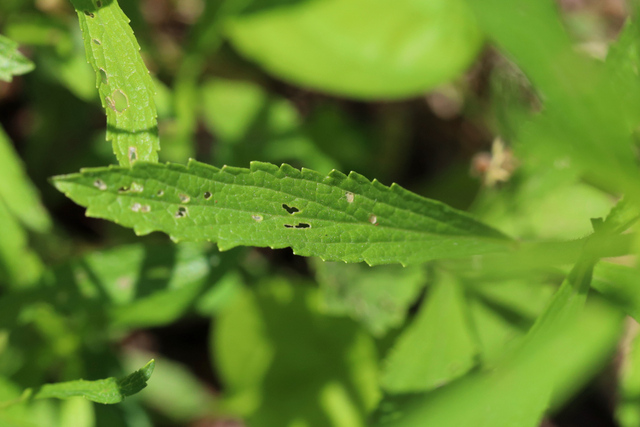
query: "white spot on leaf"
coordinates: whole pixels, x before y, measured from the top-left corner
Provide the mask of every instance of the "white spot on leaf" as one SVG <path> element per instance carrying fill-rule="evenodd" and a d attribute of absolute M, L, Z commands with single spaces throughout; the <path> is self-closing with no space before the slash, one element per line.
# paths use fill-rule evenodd
<path fill-rule="evenodd" d="M 131 210 L 134 212 L 140 212 L 142 205 L 139 203 L 135 203 L 131 206 Z"/>
<path fill-rule="evenodd" d="M 369 222 L 374 225 L 376 225 L 378 220 L 376 215 L 373 214 L 369 216 Z"/>
<path fill-rule="evenodd" d="M 100 190 L 104 191 L 105 190 L 107 189 L 107 184 L 103 181 L 100 179 L 96 179 L 94 182 L 94 186 Z"/>
<path fill-rule="evenodd" d="M 179 198 L 182 203 L 188 203 L 190 200 L 190 196 L 183 194 L 179 194 Z"/>
<path fill-rule="evenodd" d="M 354 193 L 350 192 L 346 192 L 345 195 L 346 199 L 348 203 L 353 203 L 355 197 Z"/>
<path fill-rule="evenodd" d="M 252 215 L 252 219 L 256 221 L 257 222 L 261 222 L 263 219 L 264 218 L 260 215 Z"/>

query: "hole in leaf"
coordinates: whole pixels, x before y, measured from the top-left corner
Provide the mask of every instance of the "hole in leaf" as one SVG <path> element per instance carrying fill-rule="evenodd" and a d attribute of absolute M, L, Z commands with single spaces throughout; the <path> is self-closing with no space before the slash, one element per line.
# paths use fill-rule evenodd
<path fill-rule="evenodd" d="M 123 186 L 118 189 L 119 194 L 120 193 L 126 193 L 130 191 L 130 188 L 127 186 Z"/>
<path fill-rule="evenodd" d="M 97 8 L 101 8 L 102 6 L 102 1 L 98 0 L 96 2 L 96 6 Z"/>
<path fill-rule="evenodd" d="M 374 225 L 378 224 L 377 223 L 377 216 L 372 214 L 372 215 L 369 216 L 369 222 Z"/>
<path fill-rule="evenodd" d="M 129 148 L 128 153 L 128 157 L 131 164 L 137 160 L 137 151 L 136 147 L 132 147 L 134 146 L 130 147 Z"/>
<path fill-rule="evenodd" d="M 187 214 L 187 208 L 185 207 L 180 206 L 175 214 L 175 218 L 182 218 L 186 216 Z"/>
<path fill-rule="evenodd" d="M 348 203 L 353 203 L 355 197 L 354 193 L 350 192 L 346 192 L 345 195 L 345 197 Z"/>
<path fill-rule="evenodd" d="M 162 190 L 158 190 L 157 195 L 158 197 L 162 197 L 164 195 L 164 191 Z"/>
<path fill-rule="evenodd" d="M 264 218 L 260 215 L 252 215 L 252 219 L 256 221 L 257 222 L 261 222 L 263 219 Z"/>
<path fill-rule="evenodd" d="M 292 228 L 299 229 L 303 229 L 310 228 L 311 226 L 310 224 L 306 223 L 300 223 L 296 225 L 285 224 L 284 227 L 287 228 L 291 229 Z"/>
<path fill-rule="evenodd" d="M 182 203 L 189 203 L 190 200 L 190 196 L 183 194 L 179 194 L 179 198 Z"/>
<path fill-rule="evenodd" d="M 203 196 L 206 200 L 210 199 L 212 197 L 212 193 L 208 191 L 204 193 Z"/>
<path fill-rule="evenodd" d="M 107 189 L 107 186 L 105 182 L 99 179 L 98 179 L 94 181 L 94 186 L 98 188 L 99 190 L 103 190 L 103 191 Z"/>
<path fill-rule="evenodd" d="M 92 39 L 93 43 L 97 45 L 101 45 L 101 44 L 100 40 L 96 39 Z"/>
<path fill-rule="evenodd" d="M 101 82 L 103 84 L 108 84 L 108 77 L 106 72 L 104 69 L 100 68 L 99 70 Z"/>
<path fill-rule="evenodd" d="M 112 109 L 118 113 L 124 112 L 129 106 L 129 102 L 127 97 L 125 93 L 119 89 L 117 89 L 112 93 L 111 97 L 112 105 Z"/>
<path fill-rule="evenodd" d="M 293 214 L 298 212 L 300 211 L 299 209 L 295 207 L 291 207 L 286 204 L 282 204 L 282 206 L 289 214 Z"/>
<path fill-rule="evenodd" d="M 87 16 L 91 18 L 94 18 L 95 16 L 92 12 L 88 11 L 87 12 L 85 9 L 84 14 Z"/>

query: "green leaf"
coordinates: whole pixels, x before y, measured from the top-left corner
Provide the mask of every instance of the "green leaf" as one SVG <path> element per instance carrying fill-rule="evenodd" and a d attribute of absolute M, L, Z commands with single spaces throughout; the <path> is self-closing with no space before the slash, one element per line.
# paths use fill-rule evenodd
<path fill-rule="evenodd" d="M 38 256 L 28 247 L 28 237 L 26 232 L 9 210 L 4 202 L 0 197 L 0 282 L 7 280 L 11 286 L 32 285 L 38 280 L 43 269 L 42 263 Z"/>
<path fill-rule="evenodd" d="M 77 12 L 83 34 L 87 57 L 96 74 L 96 83 L 103 106 L 107 114 L 107 140 L 112 141 L 114 152 L 120 164 L 126 167 L 138 160 L 156 162 L 159 145 L 153 82 L 139 52 L 140 48 L 128 24 L 129 20 L 119 7 L 117 0 L 70 0 Z"/>
<path fill-rule="evenodd" d="M 336 94 L 362 98 L 398 98 L 420 94 L 457 76 L 471 63 L 480 48 L 482 39 L 473 17 L 462 0 L 423 1 L 399 0 L 392 3 L 385 0 L 317 0 L 291 2 L 274 6 L 267 2 L 257 2 L 248 10 L 227 22 L 227 33 L 234 45 L 245 55 L 276 75 L 293 83 Z"/>
<path fill-rule="evenodd" d="M 627 334 L 621 345 L 622 361 L 619 371 L 618 378 L 619 378 L 616 403 L 615 416 L 618 422 L 621 427 L 636 427 L 640 425 L 640 339 L 637 323 L 629 323 Z"/>
<path fill-rule="evenodd" d="M 36 189 L 24 171 L 24 166 L 20 158 L 13 147 L 6 133 L 0 127 L 0 200 L 4 200 L 8 208 L 16 218 L 31 230 L 43 233 L 49 230 L 51 226 L 51 220 L 47 212 L 41 203 Z"/>
<path fill-rule="evenodd" d="M 606 262 L 601 262 L 594 268 L 594 277 L 592 283 L 592 287 L 611 302 L 615 304 L 629 315 L 640 322 L 640 291 L 640 275 L 637 268 Z"/>
<path fill-rule="evenodd" d="M 377 426 L 414 427 L 429 425 L 444 427 L 456 427 L 470 425 L 481 427 L 537 427 L 543 415 L 552 402 L 556 404 L 565 399 L 581 385 L 589 379 L 611 354 L 616 345 L 621 331 L 622 317 L 619 311 L 597 300 L 593 301 L 583 310 L 593 262 L 583 259 L 572 271 L 518 349 L 509 355 L 493 370 L 471 374 L 456 382 L 430 393 L 391 399 L 381 405 L 382 410 L 377 415 Z"/>
<path fill-rule="evenodd" d="M 18 50 L 18 44 L 4 36 L 0 35 L 0 80 L 11 82 L 14 75 L 19 75 L 27 73 L 34 69 L 34 64 L 28 59 L 21 54 Z"/>
<path fill-rule="evenodd" d="M 256 84 L 245 82 L 218 79 L 207 83 L 201 88 L 205 119 L 216 136 L 217 146 L 216 160 L 220 163 L 233 165 L 246 164 L 253 160 L 263 160 L 273 162 L 290 162 L 294 160 L 315 170 L 329 172 L 337 164 L 316 147 L 310 139 L 302 130 L 302 119 L 295 107 L 289 100 L 271 95 Z"/>
<path fill-rule="evenodd" d="M 411 267 L 404 267 L 393 265 L 370 267 L 365 264 L 350 264 L 327 262 L 317 260 L 314 264 L 316 272 L 316 278 L 320 285 L 323 302 L 322 308 L 323 312 L 333 315 L 348 315 L 362 324 L 375 336 L 383 336 L 389 329 L 401 326 L 404 321 L 409 305 L 415 301 L 426 280 L 426 272 L 421 266 Z"/>
<path fill-rule="evenodd" d="M 517 139 L 521 144 L 535 146 L 547 163 L 547 167 L 563 164 L 575 169 L 606 189 L 623 193 L 629 190 L 637 192 L 638 172 L 634 159 L 634 150 L 630 136 L 638 121 L 628 113 L 633 112 L 620 96 L 615 77 L 605 65 L 578 53 L 573 42 L 564 29 L 555 2 L 548 0 L 466 0 L 475 12 L 481 26 L 492 40 L 516 62 L 542 96 L 544 107 L 536 117 L 517 130 Z"/>
<path fill-rule="evenodd" d="M 216 365 L 225 385 L 229 407 L 246 414 L 248 424 L 269 427 L 278 427 L 298 424 L 310 427 L 364 427 L 366 410 L 371 410 L 377 399 L 376 375 L 377 371 L 376 354 L 373 341 L 349 319 L 328 317 L 319 314 L 317 290 L 307 286 L 294 286 L 282 278 L 260 282 L 255 293 L 246 292 L 216 319 L 212 335 Z"/>
<path fill-rule="evenodd" d="M 478 348 L 470 328 L 468 308 L 460 285 L 454 277 L 442 275 L 433 286 L 425 303 L 413 322 L 400 336 L 387 357 L 382 377 L 382 385 L 389 393 L 401 393 L 423 391 L 439 387 L 463 375 L 475 366 L 477 362 Z"/>
<path fill-rule="evenodd" d="M 441 203 L 420 197 L 394 184 L 390 188 L 353 172 L 348 176 L 333 170 L 327 177 L 305 168 L 301 171 L 286 165 L 279 167 L 254 161 L 249 169 L 226 167 L 219 169 L 191 160 L 187 167 L 172 164 L 164 165 L 139 162 L 131 169 L 117 167 L 86 169 L 77 174 L 54 177 L 54 185 L 80 205 L 88 207 L 87 215 L 111 220 L 135 230 L 139 235 L 162 230 L 175 240 L 214 241 L 222 251 L 241 245 L 279 248 L 290 246 L 297 255 L 318 256 L 326 260 L 353 262 L 365 261 L 371 265 L 389 263 L 415 264 L 438 258 L 460 257 L 508 249 L 511 244 L 509 239 L 465 214 Z"/>
<path fill-rule="evenodd" d="M 39 399 L 54 398 L 64 399 L 76 396 L 81 396 L 91 401 L 106 404 L 112 404 L 121 402 L 127 397 L 135 394 L 139 392 L 147 386 L 147 382 L 150 378 L 155 366 L 155 361 L 151 360 L 144 367 L 125 377 L 118 379 L 111 377 L 106 379 L 93 381 L 80 380 L 53 384 L 46 384 L 41 387 L 34 393 L 33 398 Z"/>

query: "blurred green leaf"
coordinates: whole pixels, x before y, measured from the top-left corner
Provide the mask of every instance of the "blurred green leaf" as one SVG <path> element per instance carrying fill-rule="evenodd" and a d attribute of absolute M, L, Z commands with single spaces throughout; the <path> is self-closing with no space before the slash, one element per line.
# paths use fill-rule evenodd
<path fill-rule="evenodd" d="M 61 403 L 60 414 L 60 426 L 87 427 L 93 427 L 96 425 L 96 421 L 92 402 L 82 397 L 72 397 L 65 400 Z"/>
<path fill-rule="evenodd" d="M 413 322 L 400 336 L 387 356 L 382 377 L 382 387 L 390 393 L 403 393 L 424 391 L 440 387 L 465 374 L 477 364 L 478 348 L 470 328 L 468 308 L 460 285 L 455 278 L 441 274 L 431 288 L 427 298 Z"/>
<path fill-rule="evenodd" d="M 174 421 L 184 423 L 202 418 L 213 413 L 214 408 L 217 403 L 213 394 L 209 387 L 193 374 L 187 366 L 167 358 L 163 357 L 158 358 L 154 356 L 158 367 L 154 374 L 154 380 L 140 397 L 145 404 Z M 150 353 L 137 351 L 125 354 L 125 365 L 132 369 L 151 357 Z"/>
<path fill-rule="evenodd" d="M 34 392 L 33 398 L 39 399 L 52 398 L 56 398 L 63 399 L 76 396 L 81 396 L 91 401 L 106 404 L 112 404 L 120 402 L 127 397 L 139 392 L 147 386 L 147 382 L 150 378 L 155 366 L 155 361 L 151 360 L 144 367 L 125 377 L 118 379 L 112 377 L 107 379 L 92 381 L 80 380 L 61 383 L 43 385 L 39 389 Z"/>
<path fill-rule="evenodd" d="M 601 262 L 595 267 L 592 287 L 610 301 L 615 304 L 636 320 L 640 319 L 640 275 L 637 268 L 606 262 Z"/>
<path fill-rule="evenodd" d="M 114 151 L 120 164 L 127 166 L 138 160 L 157 161 L 159 145 L 153 82 L 139 52 L 140 48 L 124 14 L 115 0 L 70 0 L 77 12 L 83 33 L 86 55 L 96 74 L 96 86 L 99 90 L 100 98 L 107 114 L 107 140 L 112 141 Z"/>
<path fill-rule="evenodd" d="M 222 251 L 241 245 L 268 246 L 273 248 L 292 247 L 295 253 L 305 256 L 318 256 L 326 260 L 352 262 L 365 261 L 370 264 L 415 264 L 438 258 L 458 257 L 507 250 L 512 242 L 503 235 L 463 213 L 436 201 L 423 198 L 394 184 L 390 188 L 352 172 L 349 176 L 333 170 L 327 177 L 307 169 L 300 171 L 285 164 L 280 167 L 253 161 L 250 169 L 227 167 L 220 169 L 191 160 L 187 167 L 172 164 L 164 165 L 139 162 L 131 169 L 111 167 L 107 168 L 85 169 L 81 173 L 55 177 L 54 185 L 77 203 L 88 207 L 87 215 L 111 220 L 134 229 L 140 236 L 155 231 L 167 232 L 174 240 L 215 241 Z"/>
<path fill-rule="evenodd" d="M 382 266 L 370 267 L 364 264 L 350 264 L 327 262 L 314 260 L 316 278 L 320 285 L 323 299 L 322 312 L 333 315 L 348 315 L 362 324 L 375 336 L 383 336 L 389 329 L 401 326 L 404 321 L 409 305 L 415 301 L 426 280 L 425 270 L 421 267 Z"/>
<path fill-rule="evenodd" d="M 638 323 L 627 322 L 627 326 L 626 336 L 622 342 L 622 363 L 619 370 L 619 378 L 616 403 L 615 415 L 616 419 L 621 427 L 640 427 L 640 335 L 638 335 Z"/>
<path fill-rule="evenodd" d="M 30 229 L 42 233 L 49 231 L 52 225 L 50 217 L 40 201 L 38 192 L 26 173 L 22 162 L 5 132 L 0 127 L 0 200 L 4 201 L 7 207 L 17 219 Z"/>
<path fill-rule="evenodd" d="M 376 373 L 377 367 L 374 343 L 349 320 L 321 316 L 318 310 L 318 295 L 316 289 L 294 286 L 281 279 L 272 279 L 260 284 L 255 293 L 246 292 L 235 304 L 224 311 L 214 324 L 213 341 L 215 360 L 228 394 L 228 407 L 248 414 L 248 424 L 266 426 L 333 426 L 356 427 L 365 425 L 364 415 L 377 401 Z"/>
<path fill-rule="evenodd" d="M 34 69 L 34 64 L 17 50 L 18 44 L 4 36 L 0 35 L 0 80 L 8 81 L 8 82 L 12 81 L 13 76 L 28 73 Z"/>
<path fill-rule="evenodd" d="M 542 415 L 552 402 L 562 401 L 579 386 L 588 380 L 614 350 L 619 337 L 622 317 L 619 311 L 596 300 L 583 309 L 590 278 L 592 263 L 584 260 L 576 266 L 530 331 L 520 347 L 493 370 L 473 374 L 431 393 L 405 396 L 383 402 L 376 418 L 377 425 L 407 427 L 434 425 L 441 427 L 471 425 L 481 427 L 538 426 Z"/>
<path fill-rule="evenodd" d="M 564 163 L 608 190 L 622 192 L 628 191 L 637 192 L 638 172 L 630 136 L 637 123 L 637 117 L 630 117 L 635 114 L 620 98 L 616 80 L 602 63 L 591 59 L 577 52 L 572 41 L 563 28 L 555 3 L 550 0 L 482 0 L 467 0 L 474 10 L 481 26 L 492 40 L 522 69 L 544 101 L 544 107 L 538 115 L 517 131 L 517 139 L 523 144 L 534 148 L 549 168 L 555 163 Z"/>
<path fill-rule="evenodd" d="M 289 101 L 269 94 L 258 85 L 246 82 L 217 79 L 207 83 L 201 88 L 203 100 L 204 116 L 220 144 L 214 157 L 217 164 L 243 165 L 255 160 L 261 160 L 273 162 L 289 162 L 293 161 L 322 173 L 327 173 L 338 165 L 316 147 L 302 129 L 302 120 L 295 108 Z"/>
<path fill-rule="evenodd" d="M 454 0 L 419 2 L 403 0 L 390 3 L 383 0 L 303 0 L 290 2 L 257 2 L 244 13 L 227 20 L 226 31 L 234 45 L 245 55 L 276 75 L 296 84 L 336 94 L 360 98 L 399 98 L 420 94 L 459 75 L 472 62 L 480 47 L 482 38 L 472 15 L 463 1 Z"/>
<path fill-rule="evenodd" d="M 0 198 L 0 279 L 13 286 L 32 285 L 39 279 L 43 269 L 42 263 L 38 256 L 31 249 L 28 245 L 28 240 L 26 232 L 8 209 L 4 201 Z"/>

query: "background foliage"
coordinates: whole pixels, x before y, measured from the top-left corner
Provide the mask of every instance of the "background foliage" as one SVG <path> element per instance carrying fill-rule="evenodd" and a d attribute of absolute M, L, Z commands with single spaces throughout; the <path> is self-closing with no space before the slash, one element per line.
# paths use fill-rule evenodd
<path fill-rule="evenodd" d="M 136 0 L 3 0 L 0 4 L 0 419 L 1 426 L 194 426 L 353 427 L 364 426 L 640 426 L 639 276 L 635 260 L 640 197 L 636 134 L 640 120 L 640 35 L 636 1 L 466 0 Z"/>

